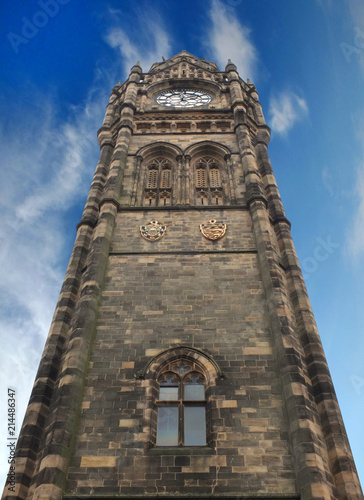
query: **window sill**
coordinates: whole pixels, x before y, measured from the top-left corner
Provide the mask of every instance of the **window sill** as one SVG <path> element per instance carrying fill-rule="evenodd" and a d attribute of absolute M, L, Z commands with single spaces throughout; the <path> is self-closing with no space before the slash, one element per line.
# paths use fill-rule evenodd
<path fill-rule="evenodd" d="M 214 450 L 208 446 L 155 446 L 150 448 L 147 453 L 151 455 L 190 455 L 188 456 L 195 455 L 210 455 L 214 454 Z"/>

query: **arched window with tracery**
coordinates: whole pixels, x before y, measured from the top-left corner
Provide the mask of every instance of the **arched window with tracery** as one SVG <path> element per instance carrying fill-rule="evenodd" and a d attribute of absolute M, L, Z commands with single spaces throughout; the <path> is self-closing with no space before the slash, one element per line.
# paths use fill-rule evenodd
<path fill-rule="evenodd" d="M 200 158 L 195 165 L 195 179 L 196 199 L 197 205 L 223 205 L 223 190 L 221 181 L 220 164 L 214 157 L 205 156 Z"/>
<path fill-rule="evenodd" d="M 196 364 L 187 360 L 179 360 L 168 364 L 158 378 L 158 394 L 156 403 L 157 409 L 157 431 L 156 446 L 206 446 L 207 442 L 206 419 L 206 384 L 205 377 Z"/>
<path fill-rule="evenodd" d="M 147 167 L 146 182 L 144 192 L 144 206 L 162 206 L 171 205 L 172 195 L 172 164 L 168 159 L 160 157 L 150 161 Z"/>

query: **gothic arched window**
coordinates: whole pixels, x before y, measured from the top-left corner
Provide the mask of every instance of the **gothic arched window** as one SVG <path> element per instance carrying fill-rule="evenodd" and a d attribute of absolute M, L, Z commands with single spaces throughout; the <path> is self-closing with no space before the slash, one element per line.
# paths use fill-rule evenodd
<path fill-rule="evenodd" d="M 206 446 L 206 415 L 205 378 L 196 368 L 193 364 L 185 360 L 179 360 L 179 361 L 169 364 L 168 368 L 158 377 L 158 398 L 156 402 L 158 412 L 157 417 L 157 435 L 156 446 Z"/>
<path fill-rule="evenodd" d="M 147 172 L 146 183 L 144 193 L 144 205 L 149 206 L 163 206 L 171 204 L 172 188 L 172 166 L 169 160 L 162 158 L 156 158 L 150 162 L 147 168 Z"/>
<path fill-rule="evenodd" d="M 197 204 L 202 205 L 223 205 L 223 192 L 220 173 L 220 166 L 216 159 L 209 157 L 201 157 L 195 165 L 196 179 L 196 196 Z"/>

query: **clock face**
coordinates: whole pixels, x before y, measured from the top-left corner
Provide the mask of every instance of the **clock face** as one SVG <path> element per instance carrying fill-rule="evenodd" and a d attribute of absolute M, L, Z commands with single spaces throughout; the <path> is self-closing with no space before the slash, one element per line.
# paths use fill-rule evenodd
<path fill-rule="evenodd" d="M 188 89 L 176 89 L 174 90 L 167 90 L 162 92 L 158 95 L 156 100 L 158 104 L 170 107 L 181 108 L 189 108 L 201 106 L 206 105 L 211 102 L 212 98 L 211 94 L 205 91 L 196 90 Z"/>

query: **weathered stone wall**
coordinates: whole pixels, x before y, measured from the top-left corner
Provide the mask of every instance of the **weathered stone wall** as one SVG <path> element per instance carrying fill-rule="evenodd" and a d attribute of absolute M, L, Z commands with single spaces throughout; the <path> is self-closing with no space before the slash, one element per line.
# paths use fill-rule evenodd
<path fill-rule="evenodd" d="M 162 495 L 239 494 L 248 489 L 251 494 L 295 493 L 296 488 L 280 379 L 276 364 L 270 328 L 267 320 L 266 303 L 253 239 L 249 213 L 243 209 L 207 210 L 129 211 L 118 213 L 93 349 L 90 361 L 74 457 L 69 473 L 68 492 L 77 494 L 106 493 L 124 495 L 158 494 Z M 154 405 L 149 389 L 151 380 L 139 380 L 136 376 L 157 353 L 181 344 L 203 350 L 217 362 L 225 374 L 208 393 L 207 410 L 213 437 L 210 447 L 165 449 L 151 443 L 151 424 L 148 416 Z M 167 225 L 167 232 L 161 240 L 153 243 L 144 240 L 139 234 L 139 226 L 157 216 L 160 222 Z M 203 237 L 199 230 L 199 224 L 214 218 L 227 223 L 227 233 L 223 239 L 213 242 Z"/>

